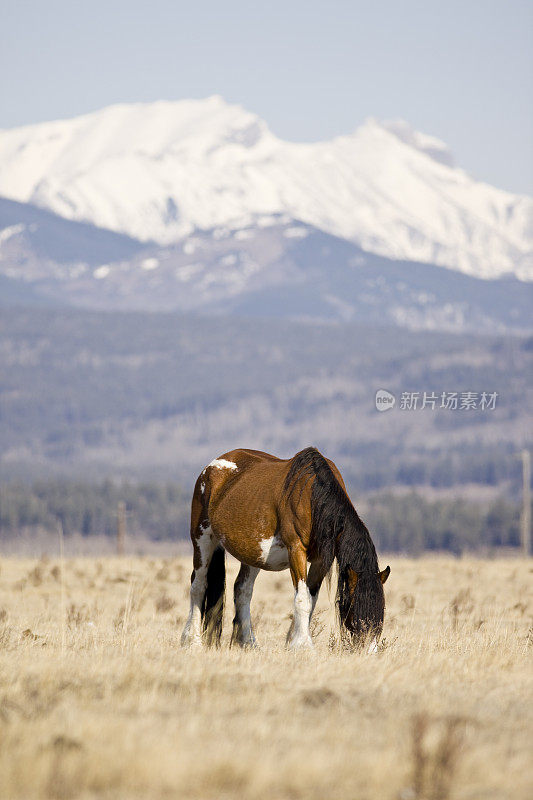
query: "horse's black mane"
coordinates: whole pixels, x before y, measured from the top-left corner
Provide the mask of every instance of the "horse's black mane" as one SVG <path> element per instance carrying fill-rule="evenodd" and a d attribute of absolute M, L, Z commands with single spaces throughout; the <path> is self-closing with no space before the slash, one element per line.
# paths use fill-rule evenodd
<path fill-rule="evenodd" d="M 329 572 L 336 557 L 338 566 L 337 604 L 341 621 L 345 622 L 351 609 L 356 619 L 356 632 L 363 633 L 372 628 L 379 627 L 383 620 L 384 602 L 383 590 L 378 573 L 378 561 L 376 551 L 368 530 L 355 509 L 324 456 L 313 446 L 300 451 L 292 460 L 285 481 L 285 489 L 290 495 L 302 479 L 304 487 L 308 480 L 314 479 L 311 494 L 311 507 L 312 519 L 311 540 L 322 562 L 325 572 Z M 356 591 L 352 598 L 349 589 L 349 568 L 357 573 Z"/>

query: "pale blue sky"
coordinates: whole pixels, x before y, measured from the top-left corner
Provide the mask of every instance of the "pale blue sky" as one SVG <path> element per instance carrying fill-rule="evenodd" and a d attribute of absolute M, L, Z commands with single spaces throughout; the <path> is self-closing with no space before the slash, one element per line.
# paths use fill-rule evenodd
<path fill-rule="evenodd" d="M 274 0 L 259 5 L 251 0 L 195 0 L 185 3 L 174 0 L 95 0 L 84 4 L 66 0 L 0 0 L 0 128 L 80 114 L 116 102 L 197 97 L 219 94 L 261 115 L 276 135 L 295 141 L 315 141 L 353 130 L 366 117 L 403 118 L 422 131 L 441 137 L 451 146 L 458 163 L 475 176 L 512 191 L 533 193 L 533 0 L 400 0 L 352 1 Z"/>

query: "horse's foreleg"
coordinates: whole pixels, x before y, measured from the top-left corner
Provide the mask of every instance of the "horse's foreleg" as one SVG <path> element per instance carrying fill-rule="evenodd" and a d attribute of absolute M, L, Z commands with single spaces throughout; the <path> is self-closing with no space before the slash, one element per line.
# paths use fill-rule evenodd
<path fill-rule="evenodd" d="M 303 547 L 294 547 L 289 552 L 289 564 L 295 592 L 293 622 L 287 636 L 287 646 L 292 649 L 309 648 L 313 647 L 309 629 L 310 615 L 312 611 L 312 598 L 306 581 L 307 571 L 306 553 Z"/>
<path fill-rule="evenodd" d="M 181 646 L 202 644 L 202 606 L 207 586 L 207 574 L 210 562 L 217 545 L 217 541 L 207 522 L 207 527 L 200 525 L 196 534 L 193 538 L 194 555 L 193 560 L 193 572 L 191 578 L 190 601 L 190 612 L 181 637 Z"/>
<path fill-rule="evenodd" d="M 325 576 L 323 565 L 319 560 L 312 562 L 308 572 L 307 583 L 311 598 L 311 606 L 309 616 L 309 623 L 311 621 L 318 597 L 322 582 Z"/>
<path fill-rule="evenodd" d="M 259 572 L 259 568 L 252 567 L 242 563 L 234 587 L 235 616 L 233 622 L 233 630 L 231 644 L 235 643 L 243 647 L 252 647 L 256 646 L 256 642 L 251 623 L 250 606 L 253 590 L 255 580 Z"/>

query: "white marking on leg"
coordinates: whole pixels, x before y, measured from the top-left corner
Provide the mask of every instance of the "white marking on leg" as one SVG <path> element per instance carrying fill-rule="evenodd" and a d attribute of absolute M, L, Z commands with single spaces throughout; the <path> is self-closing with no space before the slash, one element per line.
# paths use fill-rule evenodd
<path fill-rule="evenodd" d="M 294 606 L 294 621 L 292 635 L 288 644 L 291 649 L 302 648 L 312 648 L 313 646 L 309 629 L 309 623 L 312 604 L 311 596 L 306 581 L 300 580 L 295 593 Z"/>
<path fill-rule="evenodd" d="M 370 654 L 374 654 L 378 652 L 378 644 L 377 637 L 374 637 L 370 643 L 368 647 L 367 653 Z"/>
<path fill-rule="evenodd" d="M 207 533 L 214 536 L 211 526 L 209 521 L 206 521 L 199 526 L 199 527 L 202 532 Z M 218 541 L 223 545 L 225 545 L 225 537 L 220 531 L 217 535 Z"/>
<path fill-rule="evenodd" d="M 219 469 L 228 469 L 234 471 L 238 469 L 237 465 L 233 462 L 228 460 L 222 459 L 214 459 L 207 467 L 213 467 Z"/>
<path fill-rule="evenodd" d="M 201 563 L 195 572 L 190 591 L 190 612 L 181 637 L 182 646 L 193 644 L 200 645 L 202 640 L 201 619 L 201 609 L 204 596 L 207 586 L 207 573 L 210 561 L 217 544 L 215 537 L 212 533 L 209 520 L 199 526 L 200 535 L 196 540 L 196 546 L 200 549 Z"/>
<path fill-rule="evenodd" d="M 255 637 L 252 629 L 250 607 L 253 591 L 254 583 L 260 568 L 248 567 L 246 578 L 238 584 L 235 593 L 235 614 L 237 630 L 237 640 L 239 644 L 246 645 L 255 645 Z"/>
<path fill-rule="evenodd" d="M 261 555 L 261 562 L 270 570 L 276 571 L 288 568 L 289 564 L 288 552 L 280 537 L 276 535 L 268 539 L 264 539 L 260 541 Z"/>

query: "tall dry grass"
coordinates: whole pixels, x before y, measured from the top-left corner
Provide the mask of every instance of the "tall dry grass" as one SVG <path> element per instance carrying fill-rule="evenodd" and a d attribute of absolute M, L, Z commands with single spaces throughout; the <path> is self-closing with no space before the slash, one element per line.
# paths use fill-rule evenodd
<path fill-rule="evenodd" d="M 338 649 L 331 604 L 324 588 L 314 625 L 316 653 L 294 653 L 283 650 L 293 596 L 288 573 L 260 575 L 252 606 L 260 651 L 229 650 L 231 609 L 227 608 L 224 646 L 218 651 L 183 651 L 177 641 L 188 609 L 189 559 L 66 559 L 63 572 L 58 561 L 3 559 L 0 574 L 0 797 L 7 798 L 151 798 L 331 800 L 420 800 L 528 798 L 533 797 L 533 767 L 531 762 L 533 674 L 532 593 L 533 561 L 435 558 L 412 560 L 390 557 L 392 573 L 386 586 L 387 610 L 383 647 L 378 655 L 350 654 Z"/>

